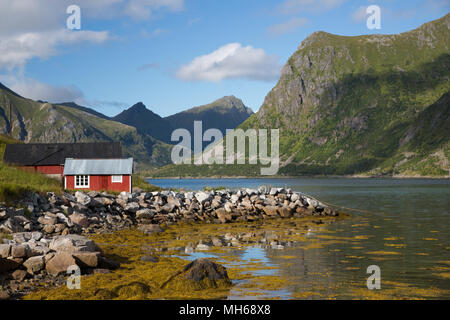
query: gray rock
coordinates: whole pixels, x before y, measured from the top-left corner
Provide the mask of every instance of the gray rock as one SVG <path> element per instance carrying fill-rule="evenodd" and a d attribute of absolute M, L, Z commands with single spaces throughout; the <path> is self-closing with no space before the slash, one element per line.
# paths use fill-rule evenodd
<path fill-rule="evenodd" d="M 35 256 L 30 258 L 26 260 L 23 264 L 27 269 L 27 270 L 30 274 L 34 274 L 37 273 L 43 269 L 44 269 L 45 265 L 44 259 L 44 255 L 39 255 L 41 256 Z"/>
<path fill-rule="evenodd" d="M 209 193 L 205 192 L 199 192 L 195 194 L 195 197 L 199 203 L 203 204 L 205 201 L 209 200 L 211 195 Z"/>
<path fill-rule="evenodd" d="M 11 249 L 11 245 L 9 244 L 0 244 L 0 258 L 6 258 L 10 256 Z"/>
<path fill-rule="evenodd" d="M 50 243 L 49 248 L 55 251 L 60 252 L 74 253 L 75 252 L 93 252 L 97 251 L 95 243 L 91 240 L 86 237 L 80 235 L 70 234 L 69 235 L 54 237 Z"/>
<path fill-rule="evenodd" d="M 89 206 L 89 205 L 91 202 L 91 197 L 90 197 L 82 192 L 78 191 L 75 194 L 76 201 L 84 206 Z"/>
<path fill-rule="evenodd" d="M 149 209 L 141 209 L 136 212 L 136 218 L 139 219 L 151 219 L 155 214 L 153 210 Z"/>
<path fill-rule="evenodd" d="M 124 208 L 127 211 L 132 213 L 136 213 L 139 209 L 140 208 L 138 203 L 134 202 L 129 202 L 131 203 L 126 204 Z"/>

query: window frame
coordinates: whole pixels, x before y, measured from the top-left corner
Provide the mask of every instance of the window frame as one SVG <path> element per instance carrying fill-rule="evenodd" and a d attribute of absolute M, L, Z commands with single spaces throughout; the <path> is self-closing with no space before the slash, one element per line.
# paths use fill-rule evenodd
<path fill-rule="evenodd" d="M 111 183 L 123 183 L 123 175 L 111 175 Z M 120 177 L 120 181 L 114 181 L 114 178 L 117 178 Z"/>
<path fill-rule="evenodd" d="M 90 176 L 88 175 L 75 175 L 74 178 L 74 185 L 75 189 L 81 189 L 90 188 Z M 81 184 L 77 183 L 77 179 L 79 176 L 80 180 L 78 180 L 84 182 Z M 87 184 L 85 184 L 85 180 L 84 180 L 87 176 Z"/>

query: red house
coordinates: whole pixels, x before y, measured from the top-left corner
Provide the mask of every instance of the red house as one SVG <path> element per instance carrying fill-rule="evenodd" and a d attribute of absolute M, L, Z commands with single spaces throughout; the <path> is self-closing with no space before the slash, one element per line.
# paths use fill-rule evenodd
<path fill-rule="evenodd" d="M 6 163 L 20 167 L 26 170 L 39 172 L 53 177 L 62 179 L 64 169 L 64 165 L 67 158 L 86 159 L 113 159 L 122 158 L 122 150 L 120 142 L 99 142 L 95 143 L 59 143 L 43 144 L 39 143 L 23 144 L 7 144 L 5 150 L 3 160 Z"/>
<path fill-rule="evenodd" d="M 95 191 L 112 191 L 123 192 L 121 191 L 132 192 L 133 157 L 126 159 L 66 159 L 64 167 L 64 189 L 75 189 Z"/>

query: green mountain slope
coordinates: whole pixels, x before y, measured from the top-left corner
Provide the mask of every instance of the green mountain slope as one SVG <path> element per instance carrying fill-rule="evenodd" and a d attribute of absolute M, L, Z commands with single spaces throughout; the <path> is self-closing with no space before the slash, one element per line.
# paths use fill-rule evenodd
<path fill-rule="evenodd" d="M 449 176 L 449 149 L 450 35 L 450 13 L 442 18 L 428 23 L 412 31 L 394 35 L 341 36 L 317 31 L 305 39 L 283 68 L 279 81 L 266 97 L 259 111 L 242 124 L 239 128 L 246 129 L 253 128 L 280 129 L 281 175 L 330 175 Z M 171 166 L 158 170 L 154 175 L 194 176 L 200 174 L 223 175 L 259 175 L 259 170 L 257 165 L 207 166 Z"/>
<path fill-rule="evenodd" d="M 123 144 L 124 156 L 132 156 L 136 159 L 139 168 L 145 168 L 159 166 L 170 162 L 170 146 L 163 143 L 149 136 L 138 133 L 136 128 L 103 118 L 71 106 L 54 105 L 49 103 L 41 103 L 21 97 L 5 87 L 1 85 L 0 90 L 0 133 L 8 133 L 11 125 L 9 111 L 11 104 L 12 116 L 12 137 L 25 142 L 83 142 L 106 141 L 119 141 Z"/>

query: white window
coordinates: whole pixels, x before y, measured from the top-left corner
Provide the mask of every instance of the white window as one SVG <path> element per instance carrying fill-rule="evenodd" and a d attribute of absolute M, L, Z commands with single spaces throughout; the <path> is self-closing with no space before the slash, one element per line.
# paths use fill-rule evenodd
<path fill-rule="evenodd" d="M 88 175 L 79 175 L 75 176 L 75 188 L 89 188 L 90 178 Z"/>
<path fill-rule="evenodd" d="M 110 178 L 112 179 L 112 183 L 122 183 L 123 181 L 122 175 L 114 175 Z"/>

